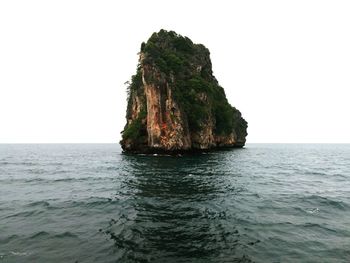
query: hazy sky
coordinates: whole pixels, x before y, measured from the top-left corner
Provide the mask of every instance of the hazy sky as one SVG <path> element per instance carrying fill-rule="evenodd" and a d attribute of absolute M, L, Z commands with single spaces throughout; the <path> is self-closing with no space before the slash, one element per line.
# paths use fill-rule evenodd
<path fill-rule="evenodd" d="M 0 4 L 0 142 L 118 142 L 125 122 L 126 100 L 126 88 L 124 84 L 136 70 L 137 56 L 141 42 L 147 40 L 152 33 L 161 29 L 173 30 L 192 39 L 196 43 L 201 43 L 210 49 L 214 74 L 225 90 L 230 103 L 239 109 L 248 122 L 248 142 L 350 142 L 350 1 L 297 0 L 289 1 L 188 1 L 86 1 L 47 1 L 30 1 L 2 0 Z"/>

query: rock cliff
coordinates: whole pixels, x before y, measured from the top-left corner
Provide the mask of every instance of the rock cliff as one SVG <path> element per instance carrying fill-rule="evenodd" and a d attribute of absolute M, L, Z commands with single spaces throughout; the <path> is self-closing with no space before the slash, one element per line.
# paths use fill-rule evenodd
<path fill-rule="evenodd" d="M 128 103 L 126 116 L 127 122 L 122 133 L 121 145 L 124 151 L 141 153 L 148 152 L 180 152 L 200 150 L 205 150 L 222 147 L 243 147 L 246 141 L 247 131 L 247 123 L 242 117 L 240 112 L 229 104 L 223 89 L 213 75 L 209 50 L 201 44 L 195 44 L 188 38 L 171 31 L 162 30 L 152 35 L 146 43 L 142 43 L 139 55 L 139 62 L 136 73 L 128 84 Z"/>

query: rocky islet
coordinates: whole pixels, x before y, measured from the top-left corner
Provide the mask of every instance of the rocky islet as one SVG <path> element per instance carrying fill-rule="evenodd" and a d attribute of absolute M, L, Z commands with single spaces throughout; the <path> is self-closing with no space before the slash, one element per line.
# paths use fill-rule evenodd
<path fill-rule="evenodd" d="M 220 85 L 213 74 L 209 51 L 203 44 L 194 44 L 189 38 L 181 36 L 173 31 L 161 30 L 157 33 L 153 33 L 147 42 L 142 42 L 139 54 L 139 62 L 136 73 L 128 84 L 128 103 L 126 116 L 127 122 L 122 133 L 121 146 L 125 152 L 145 153 L 158 152 L 165 152 L 169 153 L 199 151 L 228 147 L 243 147 L 246 141 L 247 131 L 247 123 L 242 116 L 239 110 L 231 106 L 227 100 L 224 90 Z"/>

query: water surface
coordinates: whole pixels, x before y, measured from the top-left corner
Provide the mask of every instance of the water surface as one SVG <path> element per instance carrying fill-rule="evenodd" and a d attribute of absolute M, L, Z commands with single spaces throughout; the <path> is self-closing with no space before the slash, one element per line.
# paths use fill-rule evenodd
<path fill-rule="evenodd" d="M 0 145 L 0 262 L 216 262 L 350 262 L 350 145 L 296 145 L 280 144 L 274 145 L 250 144 L 246 148 L 180 157 L 144 155 L 123 155 L 118 144 L 56 144 L 18 145 Z"/>

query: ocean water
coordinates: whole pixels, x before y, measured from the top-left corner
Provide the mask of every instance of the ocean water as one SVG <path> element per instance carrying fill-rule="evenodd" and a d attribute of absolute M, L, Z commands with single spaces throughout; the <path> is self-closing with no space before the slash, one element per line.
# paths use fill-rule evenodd
<path fill-rule="evenodd" d="M 274 145 L 248 144 L 246 148 L 184 156 L 123 155 L 118 144 L 56 144 L 20 145 L 0 145 L 0 262 L 213 262 L 350 262 L 350 145 L 278 144 Z"/>

